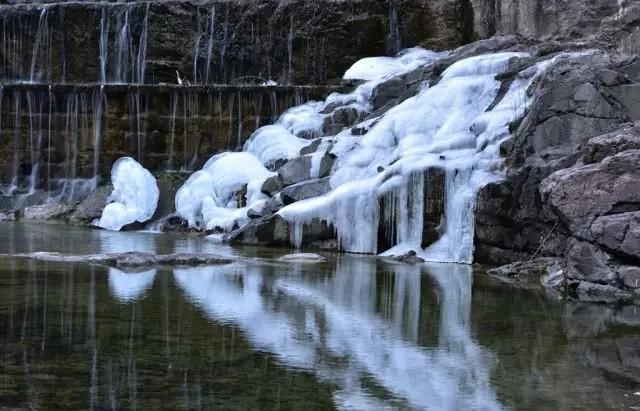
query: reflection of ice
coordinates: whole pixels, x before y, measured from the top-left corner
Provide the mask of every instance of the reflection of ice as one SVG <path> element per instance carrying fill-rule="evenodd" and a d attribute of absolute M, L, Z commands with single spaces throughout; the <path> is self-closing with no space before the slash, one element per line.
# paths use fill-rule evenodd
<path fill-rule="evenodd" d="M 151 288 L 156 274 L 156 269 L 152 269 L 147 271 L 135 273 L 126 273 L 115 268 L 109 268 L 109 286 L 112 293 L 115 298 L 122 302 L 127 302 L 132 301 L 142 296 L 143 293 Z"/>
<path fill-rule="evenodd" d="M 407 408 L 437 410 L 495 410 L 502 409 L 488 383 L 490 355 L 472 339 L 469 329 L 469 315 L 471 295 L 471 274 L 469 266 L 445 265 L 429 267 L 428 272 L 439 285 L 441 298 L 440 339 L 437 348 L 417 345 L 420 309 L 421 268 L 415 266 L 399 265 L 385 266 L 390 284 L 381 284 L 377 276 L 378 263 L 374 259 L 344 258 L 339 262 L 334 276 L 279 275 L 275 280 L 258 272 L 226 267 L 175 270 L 176 280 L 189 296 L 214 320 L 233 323 L 243 329 L 251 343 L 258 349 L 271 352 L 288 366 L 313 369 L 319 379 L 329 381 L 340 387 L 334 395 L 335 404 L 342 409 L 368 409 Z M 393 394 L 392 400 L 383 391 Z"/>
<path fill-rule="evenodd" d="M 175 279 L 191 299 L 199 305 L 210 317 L 223 322 L 229 322 L 242 328 L 251 342 L 258 348 L 275 354 L 286 364 L 293 367 L 312 367 L 314 354 L 310 347 L 302 344 L 296 339 L 295 330 L 285 313 L 275 313 L 266 306 L 261 294 L 263 283 L 261 274 L 248 271 L 244 274 L 240 274 L 237 266 L 221 266 L 200 268 L 174 270 Z"/>
<path fill-rule="evenodd" d="M 114 231 L 98 230 L 97 232 L 101 253 L 115 253 L 135 251 L 140 252 L 155 253 L 156 251 L 155 236 L 147 233 L 129 232 L 120 232 Z"/>

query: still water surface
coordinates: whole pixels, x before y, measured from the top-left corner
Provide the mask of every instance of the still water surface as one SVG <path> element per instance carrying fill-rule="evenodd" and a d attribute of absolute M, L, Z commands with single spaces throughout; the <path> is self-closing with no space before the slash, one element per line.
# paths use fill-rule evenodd
<path fill-rule="evenodd" d="M 278 263 L 274 258 L 289 250 L 228 248 L 192 237 L 143 233 L 116 233 L 53 225 L 0 224 L 0 253 L 47 251 L 81 254 L 137 250 L 158 253 L 207 251 L 234 257 L 233 264 L 195 268 L 155 269 L 132 273 L 106 267 L 0 258 L 0 409 L 54 409 L 149 410 L 167 409 L 272 410 L 390 409 L 411 410 L 627 410 L 640 405 L 640 314 L 636 307 L 584 304 L 551 299 L 540 292 L 516 288 L 477 273 L 467 266 L 442 264 L 418 266 L 385 262 L 372 257 L 330 256 L 325 263 L 310 265 Z"/>

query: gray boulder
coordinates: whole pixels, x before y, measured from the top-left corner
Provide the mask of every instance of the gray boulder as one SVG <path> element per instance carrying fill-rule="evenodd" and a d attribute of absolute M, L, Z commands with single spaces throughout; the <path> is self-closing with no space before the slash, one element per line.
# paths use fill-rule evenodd
<path fill-rule="evenodd" d="M 43 221 L 55 219 L 61 219 L 65 218 L 71 210 L 71 206 L 69 205 L 57 203 L 50 203 L 48 204 L 37 205 L 26 207 L 24 210 L 22 215 L 24 220 L 37 221 Z"/>
<path fill-rule="evenodd" d="M 311 178 L 311 173 L 312 159 L 311 155 L 305 155 L 293 159 L 286 163 L 278 171 L 278 176 L 283 186 L 289 186 L 308 179 Z"/>
<path fill-rule="evenodd" d="M 106 205 L 113 188 L 111 184 L 107 184 L 99 187 L 88 195 L 88 196 L 77 205 L 69 217 L 69 221 L 74 224 L 89 224 L 94 220 L 100 217 Z"/>
<path fill-rule="evenodd" d="M 584 162 L 590 164 L 600 162 L 607 157 L 629 150 L 640 149 L 640 123 L 632 123 L 613 132 L 592 138 L 588 141 L 584 150 Z"/>
<path fill-rule="evenodd" d="M 323 178 L 306 181 L 286 187 L 281 192 L 282 202 L 286 205 L 302 200 L 319 196 L 327 193 L 331 190 L 330 177 Z"/>
<path fill-rule="evenodd" d="M 260 190 L 265 194 L 272 196 L 280 191 L 283 187 L 283 183 L 279 175 L 274 175 L 274 176 L 267 178 L 264 182 Z"/>
<path fill-rule="evenodd" d="M 556 172 L 542 182 L 541 189 L 545 201 L 567 225 L 573 235 L 591 240 L 595 239 L 594 232 L 599 236 L 603 235 L 607 228 L 613 225 L 620 226 L 620 217 L 602 217 L 636 210 L 640 210 L 640 150 L 629 150 L 607 158 L 600 163 L 576 166 Z M 597 218 L 602 218 L 593 231 L 591 226 Z M 635 255 L 640 255 L 640 249 L 631 252 Z"/>

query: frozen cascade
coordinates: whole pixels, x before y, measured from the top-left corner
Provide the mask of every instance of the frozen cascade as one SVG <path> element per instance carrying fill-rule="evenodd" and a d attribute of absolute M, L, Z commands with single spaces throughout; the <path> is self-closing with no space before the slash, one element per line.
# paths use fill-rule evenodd
<path fill-rule="evenodd" d="M 98 226 L 109 230 L 118 231 L 124 226 L 137 221 L 144 222 L 150 219 L 155 212 L 159 197 L 159 191 L 156 180 L 151 173 L 130 157 L 122 157 L 114 163 L 111 174 L 114 188 L 109 198 L 110 203 L 106 206 L 100 219 L 97 223 Z"/>
<path fill-rule="evenodd" d="M 499 143 L 509 136 L 508 124 L 522 115 L 527 105 L 526 90 L 532 80 L 543 67 L 535 66 L 520 73 L 500 103 L 487 112 L 497 94 L 500 84 L 494 77 L 506 69 L 510 58 L 526 56 L 521 53 L 499 53 L 468 58 L 454 63 L 443 74 L 439 83 L 430 88 L 425 88 L 415 96 L 390 110 L 361 139 L 355 140 L 349 135 L 337 135 L 333 152 L 338 158 L 331 180 L 332 191 L 327 195 L 292 204 L 278 212 L 293 225 L 293 243 L 298 247 L 301 243 L 301 226 L 314 219 L 325 220 L 333 225 L 343 249 L 350 252 L 377 253 L 377 235 L 380 216 L 378 198 L 390 194 L 402 197 L 403 187 L 421 188 L 423 183 L 409 185 L 410 179 L 430 168 L 444 169 L 446 176 L 444 232 L 440 239 L 427 250 L 422 250 L 420 240 L 422 211 L 420 202 L 412 201 L 394 207 L 399 243 L 390 250 L 386 250 L 385 255 L 400 255 L 412 250 L 417 251 L 423 258 L 433 261 L 471 263 L 473 256 L 473 212 L 476 193 L 483 185 L 500 178 Z M 374 63 L 372 70 L 381 71 Z M 384 167 L 384 172 L 378 172 L 378 167 Z M 416 227 L 410 231 L 402 227 Z M 406 209 L 415 210 L 407 214 Z"/>
<path fill-rule="evenodd" d="M 471 263 L 473 259 L 474 209 L 477 192 L 482 186 L 501 178 L 499 144 L 510 136 L 508 125 L 523 115 L 529 103 L 526 91 L 534 78 L 546 68 L 548 62 L 538 63 L 517 74 L 505 94 L 496 102 L 501 83 L 495 77 L 506 70 L 511 59 L 528 57 L 527 53 L 505 52 L 468 57 L 451 64 L 442 74 L 436 84 L 423 86 L 419 92 L 379 117 L 365 120 L 358 125 L 369 130 L 362 136 L 354 136 L 348 129 L 332 137 L 323 137 L 323 123 L 336 107 L 345 106 L 355 109 L 363 117 L 371 111 L 370 99 L 375 86 L 393 77 L 401 75 L 450 55 L 414 48 L 403 51 L 395 57 L 366 58 L 354 64 L 344 75 L 344 79 L 365 81 L 350 94 L 333 93 L 323 102 L 308 102 L 285 111 L 274 125 L 259 128 L 244 145 L 244 153 L 232 153 L 224 159 L 230 166 L 213 174 L 206 167 L 188 180 L 176 197 L 177 210 L 193 227 L 220 228 L 227 231 L 248 220 L 244 211 L 261 205 L 267 199 L 258 191 L 262 182 L 273 174 L 268 171 L 277 161 L 298 157 L 300 148 L 308 144 L 309 138 L 322 137 L 319 151 L 329 149 L 336 157 L 330 178 L 331 190 L 328 194 L 293 203 L 281 209 L 278 214 L 290 223 L 292 244 L 300 247 L 304 225 L 314 220 L 322 220 L 334 227 L 341 249 L 349 252 L 400 255 L 412 250 L 427 261 Z M 440 238 L 427 249 L 422 249 L 425 204 L 423 195 L 426 185 L 425 174 L 431 169 L 441 170 L 445 176 L 444 211 Z M 229 201 L 233 193 L 227 190 L 222 200 L 216 199 L 215 177 L 225 179 L 237 174 L 241 157 L 258 173 L 242 182 L 248 185 L 247 202 Z M 385 223 L 394 240 L 389 250 L 378 250 L 378 228 Z"/>

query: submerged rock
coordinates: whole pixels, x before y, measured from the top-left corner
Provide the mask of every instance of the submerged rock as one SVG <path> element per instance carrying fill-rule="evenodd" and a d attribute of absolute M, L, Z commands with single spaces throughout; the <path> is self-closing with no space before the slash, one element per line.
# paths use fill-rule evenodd
<path fill-rule="evenodd" d="M 279 257 L 277 261 L 284 262 L 307 263 L 318 263 L 326 261 L 326 259 L 318 254 L 308 253 L 293 253 L 295 254 L 290 254 Z"/>
<path fill-rule="evenodd" d="M 34 253 L 10 254 L 0 254 L 0 257 L 17 258 L 24 258 L 44 261 L 74 263 L 86 263 L 104 265 L 125 269 L 131 269 L 146 268 L 160 265 L 171 266 L 200 266 L 226 264 L 234 262 L 227 258 L 212 254 L 204 253 L 181 253 L 161 255 L 157 255 L 149 253 L 139 252 L 108 253 L 104 254 L 74 255 L 70 255 L 53 252 L 32 252 Z"/>

